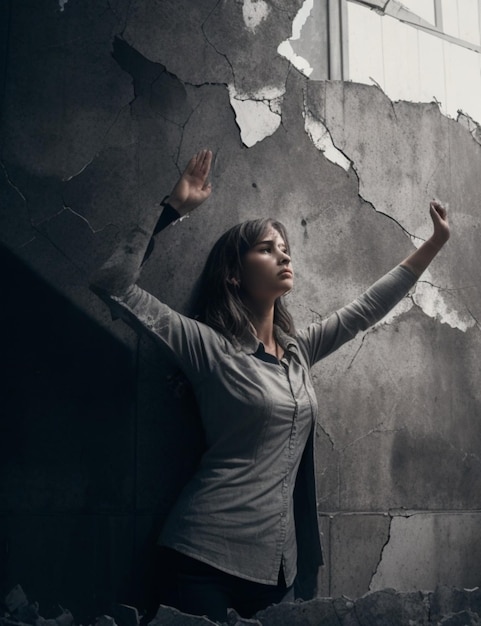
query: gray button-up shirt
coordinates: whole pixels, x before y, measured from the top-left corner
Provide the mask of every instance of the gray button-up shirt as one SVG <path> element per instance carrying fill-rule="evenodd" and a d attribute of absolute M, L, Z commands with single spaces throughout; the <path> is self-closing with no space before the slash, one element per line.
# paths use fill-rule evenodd
<path fill-rule="evenodd" d="M 176 312 L 136 285 L 129 287 L 123 295 L 106 297 L 114 312 L 136 328 L 148 332 L 161 348 L 173 356 L 192 384 L 196 396 L 205 433 L 207 446 L 197 470 L 185 487 L 169 515 L 162 532 L 160 542 L 226 572 L 260 583 L 276 584 L 281 565 L 288 585 L 295 581 L 298 559 L 297 549 L 304 549 L 311 576 L 322 560 L 317 522 L 315 476 L 313 445 L 318 402 L 309 376 L 312 365 L 379 320 L 404 296 L 417 279 L 406 267 L 397 266 L 351 303 L 320 322 L 311 324 L 291 338 L 275 326 L 276 337 L 286 352 L 280 361 L 264 353 L 263 346 L 254 335 L 247 333 L 234 344 L 210 327 Z"/>

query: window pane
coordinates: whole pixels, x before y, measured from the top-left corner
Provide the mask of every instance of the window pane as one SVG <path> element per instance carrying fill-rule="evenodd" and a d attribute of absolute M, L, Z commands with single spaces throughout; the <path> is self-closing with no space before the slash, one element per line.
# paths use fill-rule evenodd
<path fill-rule="evenodd" d="M 382 17 L 373 11 L 367 9 L 356 4 L 348 2 L 348 33 L 349 79 L 360 83 L 372 84 L 371 77 L 384 89 L 384 83 L 383 45 L 382 36 Z"/>
<path fill-rule="evenodd" d="M 442 10 L 443 31 L 451 35 L 460 38 L 459 30 L 458 9 L 458 5 L 457 0 L 442 0 L 441 4 Z"/>
<path fill-rule="evenodd" d="M 458 45 L 448 42 L 437 35 L 426 32 L 388 16 L 381 16 L 365 7 L 349 2 L 348 13 L 349 80 L 370 84 L 375 80 L 391 99 L 425 102 L 439 101 L 442 112 L 456 119 L 459 108 L 477 121 L 481 123 L 481 54 Z M 459 37 L 461 27 L 463 32 L 479 32 L 478 12 L 474 10 L 471 0 L 448 0 L 454 11 L 447 15 L 452 35 Z M 458 20 L 457 4 L 464 7 Z M 471 12 L 469 21 L 466 15 Z M 443 21 L 447 16 L 443 12 Z"/>
<path fill-rule="evenodd" d="M 434 0 L 401 0 L 401 2 L 404 6 L 417 15 L 430 23 L 435 24 Z"/>
<path fill-rule="evenodd" d="M 393 100 L 403 99 L 415 101 L 419 100 L 419 67 L 418 30 L 402 23 L 395 19 L 385 16 L 382 21 L 384 48 L 384 80 L 385 90 Z"/>
<path fill-rule="evenodd" d="M 480 68 L 480 55 L 465 48 L 443 41 L 445 61 L 447 101 L 444 108 L 452 117 L 456 117 L 458 108 L 480 122 L 481 120 L 481 91 Z"/>
<path fill-rule="evenodd" d="M 480 41 L 478 7 L 478 0 L 457 0 L 458 10 L 459 36 L 462 39 L 479 45 Z"/>
<path fill-rule="evenodd" d="M 419 31 L 419 83 L 420 87 L 419 96 L 419 101 L 424 102 L 431 102 L 434 100 L 441 102 L 443 111 L 446 111 L 445 106 L 447 99 L 446 95 L 444 63 L 443 40 L 438 37 Z"/>

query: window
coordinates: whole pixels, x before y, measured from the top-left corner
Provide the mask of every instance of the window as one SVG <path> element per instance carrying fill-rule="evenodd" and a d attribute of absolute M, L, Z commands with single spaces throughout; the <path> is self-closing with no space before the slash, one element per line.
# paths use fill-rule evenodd
<path fill-rule="evenodd" d="M 436 100 L 445 114 L 456 117 L 459 109 L 481 123 L 481 0 L 405 0 L 401 3 L 397 0 L 306 0 L 301 11 L 296 33 L 289 41 L 291 51 L 285 54 L 302 71 L 312 79 L 350 80 L 368 84 L 377 84 L 391 99 L 427 102 Z"/>

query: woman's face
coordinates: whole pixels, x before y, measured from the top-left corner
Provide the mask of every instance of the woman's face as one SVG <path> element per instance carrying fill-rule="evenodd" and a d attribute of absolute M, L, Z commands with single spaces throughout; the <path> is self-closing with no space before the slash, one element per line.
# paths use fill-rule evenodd
<path fill-rule="evenodd" d="M 279 232 L 270 226 L 256 244 L 248 250 L 244 257 L 241 278 L 241 287 L 247 296 L 257 301 L 273 300 L 291 290 L 293 286 L 293 272 L 286 244 Z"/>

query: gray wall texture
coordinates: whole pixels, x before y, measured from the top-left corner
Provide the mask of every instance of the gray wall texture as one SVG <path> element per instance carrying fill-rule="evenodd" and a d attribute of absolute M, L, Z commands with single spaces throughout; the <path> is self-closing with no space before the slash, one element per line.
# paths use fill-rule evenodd
<path fill-rule="evenodd" d="M 21 582 L 29 596 L 45 604 L 60 602 L 75 612 L 103 610 L 112 600 L 144 604 L 149 582 L 157 602 L 169 578 L 161 564 L 154 563 L 155 534 L 165 514 L 196 461 L 202 440 L 193 402 L 172 364 L 160 359 L 147 342 L 111 318 L 86 285 L 89 273 L 108 257 L 125 226 L 143 220 L 170 189 L 192 153 L 205 146 L 214 150 L 213 197 L 187 220 L 163 230 L 142 275 L 141 284 L 176 309 L 185 311 L 210 246 L 226 228 L 245 219 L 270 215 L 287 224 L 298 280 L 289 302 L 299 328 L 349 301 L 402 259 L 431 231 L 427 207 L 433 195 L 449 203 L 453 237 L 410 295 L 385 320 L 314 368 L 313 375 L 321 409 L 318 448 L 320 518 L 327 562 L 320 576 L 321 594 L 357 596 L 389 586 L 404 591 L 435 588 L 436 583 L 470 588 L 481 583 L 481 394 L 480 189 L 481 151 L 473 124 L 463 115 L 457 121 L 443 116 L 435 103 L 392 102 L 377 88 L 345 82 L 309 81 L 276 52 L 279 44 L 289 37 L 301 0 L 63 0 L 14 0 L 1 4 L 2 106 L 0 191 L 3 294 L 1 312 L 4 335 L 0 453 L 0 570 L 2 590 Z M 331 137 L 334 147 L 326 149 L 321 137 Z"/>

